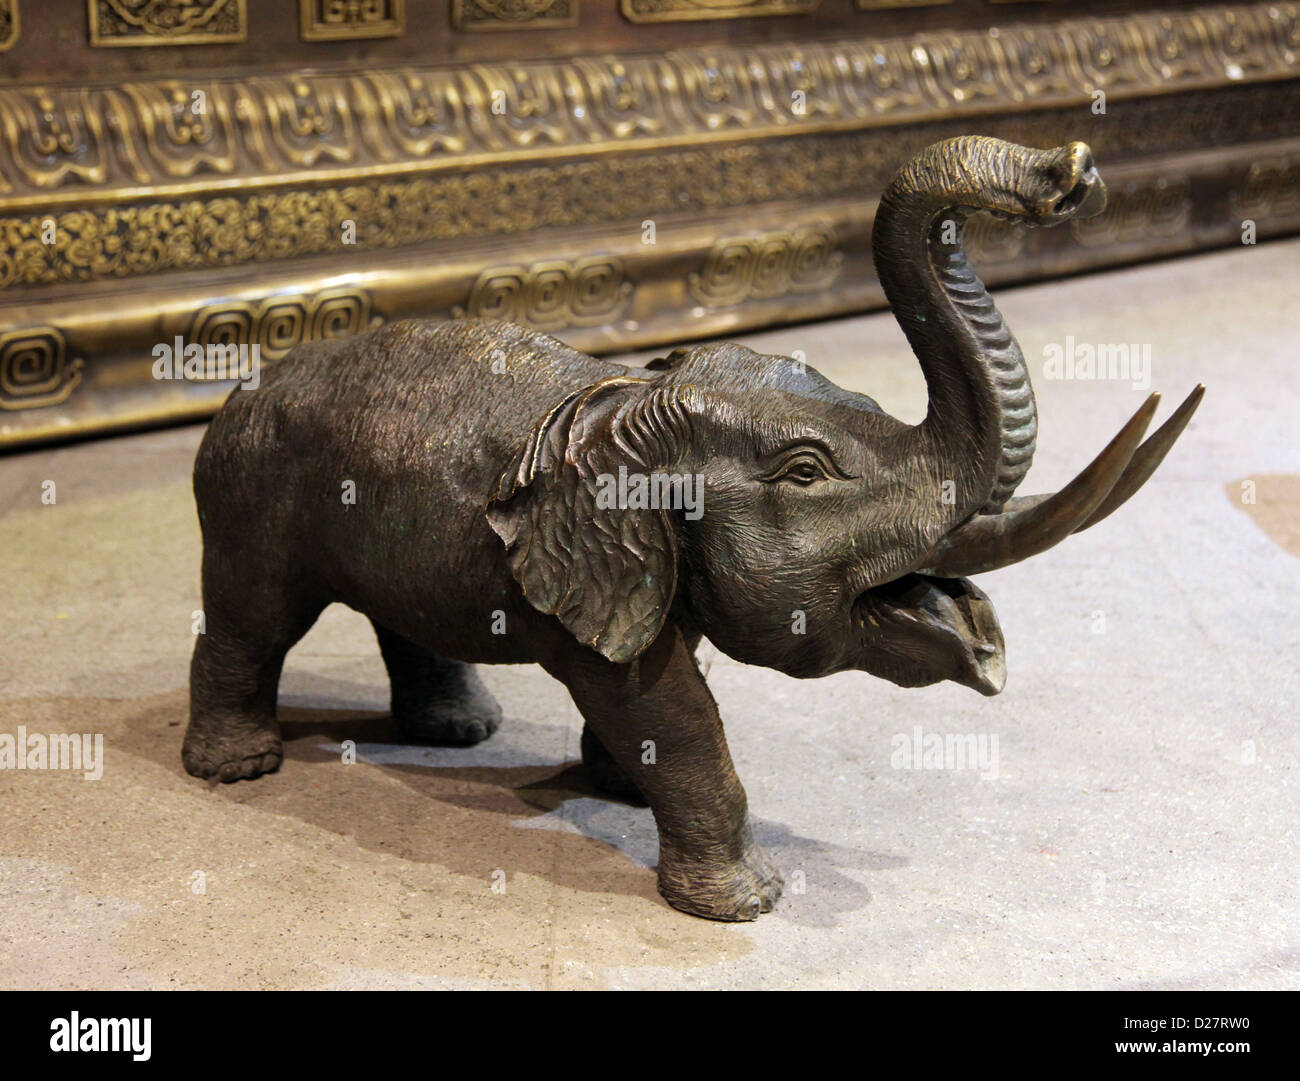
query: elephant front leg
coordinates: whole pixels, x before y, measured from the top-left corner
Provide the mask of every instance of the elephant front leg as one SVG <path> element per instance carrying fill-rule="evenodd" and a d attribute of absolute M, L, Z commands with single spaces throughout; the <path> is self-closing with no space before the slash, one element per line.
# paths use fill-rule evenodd
<path fill-rule="evenodd" d="M 566 684 L 594 736 L 621 773 L 650 804 L 659 832 L 659 890 L 668 902 L 679 910 L 714 919 L 734 921 L 750 920 L 771 909 L 781 893 L 782 877 L 751 835 L 745 794 L 731 761 L 717 707 L 680 632 L 670 625 L 634 663 L 616 665 L 587 650 L 546 667 Z"/>
<path fill-rule="evenodd" d="M 648 804 L 633 782 L 618 764 L 597 736 L 589 722 L 584 727 L 581 738 L 581 752 L 584 770 L 590 783 L 603 792 L 643 806 Z"/>

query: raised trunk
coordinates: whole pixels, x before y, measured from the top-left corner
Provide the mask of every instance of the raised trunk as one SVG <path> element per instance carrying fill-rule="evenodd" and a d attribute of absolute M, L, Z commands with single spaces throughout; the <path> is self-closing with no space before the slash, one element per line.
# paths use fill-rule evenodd
<path fill-rule="evenodd" d="M 882 197 L 873 232 L 873 254 L 878 275 L 896 317 L 922 367 L 930 396 L 928 414 L 918 429 L 919 452 L 938 456 L 940 478 L 956 482 L 954 522 L 976 511 L 995 511 L 1008 499 L 1029 468 L 1035 446 L 1037 423 L 1034 397 L 1021 350 L 961 247 L 962 227 L 970 213 L 984 209 L 1006 214 L 1018 209 L 1014 184 L 1040 152 L 989 139 L 963 138 L 936 144 L 914 159 L 894 178 Z"/>

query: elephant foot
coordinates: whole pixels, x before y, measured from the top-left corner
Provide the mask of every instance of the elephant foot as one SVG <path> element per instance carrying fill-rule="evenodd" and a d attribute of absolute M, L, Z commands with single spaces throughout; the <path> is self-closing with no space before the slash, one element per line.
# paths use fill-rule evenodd
<path fill-rule="evenodd" d="M 676 858 L 672 852 L 661 851 L 659 871 L 659 891 L 669 904 L 683 912 L 719 921 L 744 922 L 755 920 L 760 914 L 771 911 L 782 892 L 783 878 L 773 862 L 758 845 L 749 838 L 743 857 L 738 861 L 719 864 Z"/>
<path fill-rule="evenodd" d="M 241 779 L 250 779 L 279 770 L 283 757 L 281 741 L 277 735 L 262 728 L 228 730 L 215 732 L 198 729 L 191 723 L 183 743 L 182 762 L 188 774 L 205 780 L 216 779 L 228 784 Z"/>
<path fill-rule="evenodd" d="M 502 719 L 502 709 L 470 665 L 459 666 L 451 678 L 444 679 L 442 686 L 430 690 L 426 698 L 416 707 L 395 702 L 393 716 L 401 734 L 410 740 L 468 746 L 482 742 L 498 729 Z"/>

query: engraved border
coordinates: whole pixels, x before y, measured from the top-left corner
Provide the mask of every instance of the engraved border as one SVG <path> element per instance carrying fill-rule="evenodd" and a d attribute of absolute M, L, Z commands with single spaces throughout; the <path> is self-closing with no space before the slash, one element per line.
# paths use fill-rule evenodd
<path fill-rule="evenodd" d="M 473 237 L 508 236 L 550 227 L 593 226 L 681 211 L 708 213 L 778 201 L 822 199 L 879 191 L 902 159 L 919 149 L 917 131 L 906 126 L 814 135 L 791 134 L 784 139 L 686 146 L 673 150 L 523 162 L 508 167 L 424 172 L 415 176 L 354 176 L 338 184 L 290 186 L 176 199 L 157 193 L 141 193 L 130 205 L 60 209 L 47 202 L 35 207 L 0 206 L 0 298 L 10 289 L 267 263 L 339 251 L 341 221 L 361 221 L 353 251 L 403 248 L 428 242 L 459 243 Z M 1260 119 L 1248 131 L 1232 109 L 1200 134 L 1216 147 L 1288 137 L 1300 112 L 1300 80 L 1282 95 L 1269 83 L 1251 88 L 1247 104 Z M 1183 96 L 1153 96 L 1136 105 L 1140 121 L 1127 136 L 1121 127 L 1096 147 L 1110 159 L 1192 152 L 1175 138 L 1151 144 L 1148 130 L 1170 131 L 1170 117 L 1187 107 Z M 989 133 L 1046 146 L 1059 136 L 1066 105 L 1048 111 L 1012 113 L 988 122 Z M 931 132 L 937 136 L 960 134 L 965 121 L 958 115 Z M 56 244 L 43 243 L 42 232 L 49 217 L 56 222 Z M 1220 92 L 1204 91 L 1197 100 L 1204 109 Z M 680 202 L 683 189 L 692 193 L 689 206 Z"/>

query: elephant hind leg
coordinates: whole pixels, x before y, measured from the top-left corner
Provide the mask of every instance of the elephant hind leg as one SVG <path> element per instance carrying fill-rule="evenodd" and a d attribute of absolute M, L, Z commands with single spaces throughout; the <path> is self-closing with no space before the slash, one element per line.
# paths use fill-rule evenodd
<path fill-rule="evenodd" d="M 439 656 L 372 621 L 390 679 L 392 715 L 403 735 L 415 740 L 463 745 L 478 744 L 498 729 L 502 715 L 500 706 L 482 682 L 473 665 Z"/>
<path fill-rule="evenodd" d="M 225 782 L 254 778 L 278 769 L 283 756 L 276 714 L 278 686 L 284 659 L 289 649 L 309 630 L 325 604 L 306 600 L 267 582 L 263 588 L 235 594 L 226 582 L 216 582 L 208 572 L 209 560 L 205 555 L 205 626 L 196 643 L 191 665 L 190 719 L 183 742 L 182 759 L 185 770 L 193 776 Z"/>

